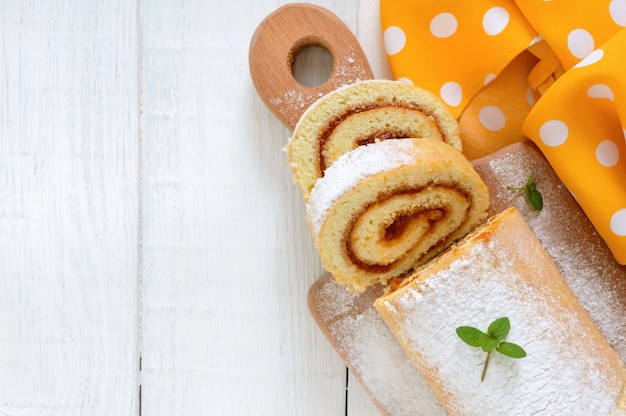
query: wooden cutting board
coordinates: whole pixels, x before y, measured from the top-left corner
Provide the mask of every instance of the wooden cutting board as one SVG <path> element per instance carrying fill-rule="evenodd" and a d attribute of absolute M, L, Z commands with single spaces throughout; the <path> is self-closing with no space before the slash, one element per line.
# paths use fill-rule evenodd
<path fill-rule="evenodd" d="M 265 104 L 286 127 L 292 131 L 303 113 L 314 102 L 322 96 L 344 85 L 374 78 L 366 57 L 355 36 L 339 18 L 325 8 L 310 4 L 292 3 L 279 8 L 269 15 L 260 23 L 252 37 L 249 50 L 249 62 L 250 72 L 256 91 Z M 297 54 L 302 50 L 311 46 L 323 47 L 333 56 L 333 67 L 327 81 L 318 87 L 307 87 L 298 83 L 293 74 L 293 67 Z"/>
<path fill-rule="evenodd" d="M 626 267 L 619 265 L 569 192 L 560 181 L 549 164 L 534 145 L 525 141 L 512 143 L 520 138 L 504 138 L 502 142 L 493 144 L 499 151 L 474 161 L 475 168 L 487 184 L 491 194 L 491 215 L 513 206 L 518 208 L 599 328 L 626 362 Z M 358 41 L 342 21 L 329 11 L 315 5 L 295 3 L 281 7 L 264 19 L 255 32 L 250 43 L 249 58 L 250 71 L 256 91 L 267 106 L 288 129 L 292 130 L 306 109 L 321 96 L 343 85 L 374 77 Z M 393 416 L 415 415 L 434 416 L 446 414 L 427 384 L 411 363 L 371 304 L 384 290 L 378 285 L 359 295 L 350 294 L 326 273 L 311 287 L 308 296 L 309 310 L 322 331 L 384 415 Z M 331 53 L 334 63 L 329 79 L 319 87 L 311 88 L 298 84 L 293 75 L 293 63 L 298 52 L 309 46 L 321 46 Z M 539 212 L 532 209 L 525 199 L 525 193 L 508 189 L 523 185 L 534 168 L 536 183 L 544 198 L 544 209 Z M 485 150 L 464 141 L 465 153 L 485 155 Z"/>
<path fill-rule="evenodd" d="M 619 265 L 588 219 L 537 148 L 529 142 L 519 142 L 474 162 L 475 168 L 489 187 L 491 199 L 490 216 L 512 206 L 518 208 L 596 324 L 626 363 L 626 267 Z M 351 294 L 326 273 L 311 287 L 308 296 L 309 309 L 317 324 L 383 414 L 391 416 L 418 415 L 428 416 L 447 415 L 423 378 L 414 367 L 373 307 L 373 301 L 382 294 L 382 286 L 373 287 L 361 295 Z M 507 189 L 523 185 L 534 168 L 536 185 L 543 195 L 544 209 L 536 212 L 528 203 L 523 192 Z"/>

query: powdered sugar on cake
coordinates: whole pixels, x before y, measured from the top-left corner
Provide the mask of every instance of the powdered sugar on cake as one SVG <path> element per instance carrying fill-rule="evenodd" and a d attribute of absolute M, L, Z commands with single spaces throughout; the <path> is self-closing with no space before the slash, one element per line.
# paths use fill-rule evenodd
<path fill-rule="evenodd" d="M 311 193 L 307 206 L 307 218 L 314 234 L 317 235 L 327 212 L 342 195 L 354 187 L 366 177 L 385 171 L 390 171 L 411 163 L 415 158 L 415 147 L 411 139 L 395 139 L 370 144 L 365 146 L 361 146 L 343 155 L 325 171 L 324 177 L 318 179 Z"/>
<path fill-rule="evenodd" d="M 416 290 L 407 290 L 397 301 L 395 305 L 385 304 L 392 312 L 415 318 L 404 321 L 401 332 L 402 339 L 420 354 L 427 366 L 439 373 L 438 379 L 446 380 L 445 391 L 456 398 L 456 413 L 466 415 L 482 415 L 496 412 L 507 416 L 544 414 L 591 415 L 616 416 L 616 393 L 602 376 L 598 366 L 602 358 L 572 342 L 564 341 L 572 337 L 569 328 L 578 328 L 581 317 L 568 311 L 557 320 L 553 315 L 551 294 L 525 283 L 510 265 L 510 259 L 485 242 L 479 242 L 468 255 L 456 259 L 446 268 L 432 275 Z M 505 315 L 511 320 L 511 330 L 506 340 L 520 344 L 529 355 L 519 361 L 496 354 L 492 356 L 486 378 L 482 383 L 480 377 L 485 355 L 479 348 L 471 348 L 458 339 L 454 329 L 465 324 L 486 330 L 490 322 Z"/>

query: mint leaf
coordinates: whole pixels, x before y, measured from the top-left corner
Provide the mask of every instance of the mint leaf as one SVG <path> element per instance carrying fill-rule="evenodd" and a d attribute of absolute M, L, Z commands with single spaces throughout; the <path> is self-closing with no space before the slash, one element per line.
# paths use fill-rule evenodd
<path fill-rule="evenodd" d="M 467 326 L 461 326 L 456 329 L 456 332 L 460 339 L 464 341 L 467 344 L 473 347 L 481 347 L 481 339 L 485 334 L 481 331 L 475 328 Z"/>
<path fill-rule="evenodd" d="M 495 320 L 489 325 L 487 334 L 476 328 L 468 326 L 461 326 L 456 328 L 456 332 L 460 339 L 472 347 L 480 347 L 487 355 L 484 365 L 481 377 L 482 382 L 484 379 L 491 355 L 494 350 L 510 358 L 522 358 L 526 356 L 525 350 L 519 345 L 509 342 L 503 341 L 510 331 L 510 321 L 506 316 Z"/>
<path fill-rule="evenodd" d="M 543 206 L 543 200 L 542 195 L 535 185 L 534 180 L 534 170 L 533 168 L 526 183 L 521 187 L 507 187 L 511 190 L 516 190 L 525 191 L 526 197 L 528 201 L 534 209 L 538 211 L 542 210 Z"/>
<path fill-rule="evenodd" d="M 489 352 L 493 350 L 497 347 L 500 342 L 499 340 L 488 335 L 485 335 L 481 341 L 481 347 L 484 352 Z"/>
<path fill-rule="evenodd" d="M 542 210 L 543 206 L 543 202 L 542 195 L 536 188 L 533 183 L 533 189 L 529 191 L 527 191 L 527 198 L 528 200 L 535 210 L 539 211 Z"/>
<path fill-rule="evenodd" d="M 508 357 L 513 358 L 521 358 L 526 357 L 526 353 L 524 349 L 520 346 L 514 343 L 503 341 L 498 346 L 496 350 L 500 353 Z"/>
<path fill-rule="evenodd" d="M 489 326 L 488 331 L 488 335 L 494 338 L 498 341 L 503 340 L 508 334 L 510 330 L 510 322 L 507 317 L 503 317 L 495 320 Z"/>

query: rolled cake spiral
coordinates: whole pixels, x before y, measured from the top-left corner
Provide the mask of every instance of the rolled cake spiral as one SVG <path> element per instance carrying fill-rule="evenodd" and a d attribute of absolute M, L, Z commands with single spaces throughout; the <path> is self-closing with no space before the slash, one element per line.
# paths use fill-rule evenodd
<path fill-rule="evenodd" d="M 339 283 L 343 283 L 353 292 L 361 292 L 374 283 L 386 283 L 389 279 L 402 276 L 418 265 L 426 261 L 466 234 L 485 218 L 489 202 L 488 189 L 466 158 L 455 148 L 436 138 L 388 140 L 361 146 L 343 155 L 327 170 L 325 176 L 317 181 L 307 204 L 307 220 L 323 264 Z"/>
<path fill-rule="evenodd" d="M 462 149 L 458 125 L 454 117 L 447 107 L 434 95 L 420 88 L 400 82 L 384 80 L 370 80 L 348 85 L 335 90 L 319 99 L 302 115 L 286 148 L 295 181 L 299 186 L 306 201 L 316 181 L 341 155 L 361 145 L 389 139 L 430 137 L 443 141 L 460 150 Z"/>

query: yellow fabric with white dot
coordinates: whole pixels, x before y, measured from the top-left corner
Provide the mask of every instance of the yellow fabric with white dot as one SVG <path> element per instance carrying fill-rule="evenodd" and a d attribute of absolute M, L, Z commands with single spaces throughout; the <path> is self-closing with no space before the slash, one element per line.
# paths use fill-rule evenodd
<path fill-rule="evenodd" d="M 536 143 L 581 206 L 620 264 L 626 264 L 626 54 L 626 0 L 514 0 L 487 0 L 477 1 L 455 0 L 380 0 L 384 44 L 394 78 L 420 86 L 438 95 L 450 108 L 459 120 L 464 143 L 471 142 L 473 148 L 486 153 L 525 136 Z M 545 43 L 556 55 L 564 72 L 536 101 L 525 79 L 541 58 L 528 52 L 540 42 Z M 479 153 L 466 155 L 470 159 Z"/>

